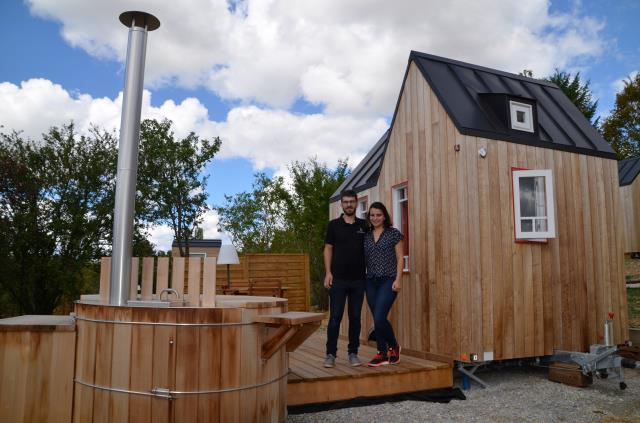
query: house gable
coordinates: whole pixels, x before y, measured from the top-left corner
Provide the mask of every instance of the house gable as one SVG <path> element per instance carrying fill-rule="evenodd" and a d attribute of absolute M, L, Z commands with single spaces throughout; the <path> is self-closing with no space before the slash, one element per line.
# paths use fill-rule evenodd
<path fill-rule="evenodd" d="M 631 159 L 622 160 L 618 162 L 619 184 L 621 186 L 626 186 L 632 184 L 640 172 L 640 157 L 630 158 Z"/>
<path fill-rule="evenodd" d="M 588 155 L 612 159 L 616 158 L 614 151 L 582 114 L 555 84 L 549 82 L 423 53 L 412 51 L 410 55 L 390 127 L 332 196 L 329 201 L 338 201 L 341 190 L 352 189 L 358 192 L 377 185 L 391 134 L 395 125 L 399 107 L 412 63 L 417 67 L 460 134 Z M 515 130 L 511 127 L 508 107 L 509 101 L 530 104 L 534 114 L 533 130 L 529 132 Z M 637 169 L 640 173 L 640 162 Z"/>

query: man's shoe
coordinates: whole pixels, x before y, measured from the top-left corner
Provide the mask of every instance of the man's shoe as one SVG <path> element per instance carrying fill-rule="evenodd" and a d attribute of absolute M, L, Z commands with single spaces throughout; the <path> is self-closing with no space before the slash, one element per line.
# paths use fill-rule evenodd
<path fill-rule="evenodd" d="M 349 361 L 350 365 L 354 367 L 359 366 L 363 365 L 362 364 L 361 360 L 358 357 L 356 353 L 350 353 L 348 356 Z"/>
<path fill-rule="evenodd" d="M 368 364 L 369 367 L 376 367 L 389 364 L 389 361 L 387 356 L 382 354 L 378 352 L 374 357 Z"/>
<path fill-rule="evenodd" d="M 323 366 L 326 368 L 332 368 L 335 366 L 335 362 L 336 358 L 335 356 L 331 354 L 327 354 L 327 355 L 324 361 Z"/>
<path fill-rule="evenodd" d="M 389 364 L 395 364 L 399 363 L 400 359 L 400 354 L 401 348 L 398 344 L 396 347 L 393 347 L 389 348 Z"/>

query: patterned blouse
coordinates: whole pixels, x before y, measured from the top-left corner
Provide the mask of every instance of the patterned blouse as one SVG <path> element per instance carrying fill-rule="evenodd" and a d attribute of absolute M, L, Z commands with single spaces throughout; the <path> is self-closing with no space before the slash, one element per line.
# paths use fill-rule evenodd
<path fill-rule="evenodd" d="M 366 261 L 367 277 L 395 277 L 397 273 L 397 260 L 395 252 L 395 245 L 402 240 L 403 236 L 401 232 L 395 228 L 390 227 L 384 229 L 377 242 L 374 241 L 373 230 L 366 233 L 364 237 L 364 248 Z"/>

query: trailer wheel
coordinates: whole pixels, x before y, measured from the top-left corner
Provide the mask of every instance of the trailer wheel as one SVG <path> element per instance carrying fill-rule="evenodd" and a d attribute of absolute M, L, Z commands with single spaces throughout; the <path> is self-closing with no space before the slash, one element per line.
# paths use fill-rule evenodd
<path fill-rule="evenodd" d="M 619 386 L 621 390 L 625 390 L 627 388 L 627 384 L 624 382 L 620 382 Z"/>

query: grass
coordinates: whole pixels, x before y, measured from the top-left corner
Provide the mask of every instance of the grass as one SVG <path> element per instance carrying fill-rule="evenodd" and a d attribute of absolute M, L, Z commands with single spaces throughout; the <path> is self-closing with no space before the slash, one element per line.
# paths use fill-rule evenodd
<path fill-rule="evenodd" d="M 629 313 L 629 323 L 630 327 L 640 328 L 640 288 L 627 288 L 628 309 Z"/>
<path fill-rule="evenodd" d="M 629 317 L 629 327 L 640 328 L 640 288 L 627 288 L 627 294 Z M 640 259 L 625 258 L 625 279 L 628 281 L 636 281 L 640 282 Z"/>
<path fill-rule="evenodd" d="M 640 259 L 633 259 L 625 257 L 625 261 L 624 265 L 625 269 L 625 277 L 627 281 L 637 280 L 640 281 Z"/>

